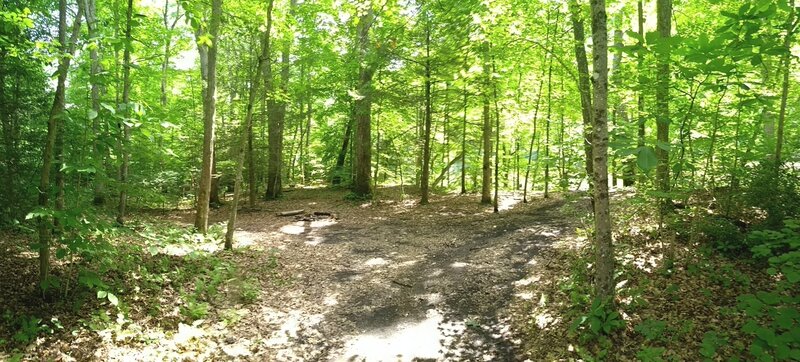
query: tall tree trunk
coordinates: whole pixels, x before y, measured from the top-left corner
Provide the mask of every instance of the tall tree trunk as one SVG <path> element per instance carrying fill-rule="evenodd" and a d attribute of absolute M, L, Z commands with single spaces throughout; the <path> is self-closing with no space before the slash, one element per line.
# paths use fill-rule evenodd
<path fill-rule="evenodd" d="M 426 19 L 425 32 L 425 63 L 424 95 L 425 99 L 423 144 L 423 158 L 421 188 L 421 199 L 420 203 L 424 205 L 429 203 L 429 188 L 431 161 L 431 151 L 430 147 L 431 139 L 432 114 L 431 105 L 431 70 L 430 47 L 431 36 L 430 23 L 430 17 L 426 10 L 424 10 Z"/>
<path fill-rule="evenodd" d="M 466 136 L 467 124 L 468 102 L 468 83 L 465 77 L 464 79 L 463 100 L 462 136 L 461 143 L 461 178 L 460 182 L 461 190 L 460 194 L 467 194 L 466 185 Z M 465 55 L 464 62 L 465 71 L 467 67 L 467 58 Z"/>
<path fill-rule="evenodd" d="M 500 156 L 499 148 L 500 142 L 500 115 L 497 85 L 496 79 L 492 81 L 495 115 L 495 145 L 494 178 L 495 180 L 494 187 L 493 213 L 499 213 L 499 188 L 500 180 L 499 176 Z M 494 60 L 492 58 L 492 67 L 493 75 L 497 73 Z"/>
<path fill-rule="evenodd" d="M 549 187 L 550 177 L 549 173 L 550 167 L 550 148 L 551 144 L 550 137 L 550 128 L 552 112 L 552 71 L 553 65 L 552 54 L 548 58 L 547 91 L 547 106 L 545 124 L 545 138 L 544 161 L 545 168 L 544 171 L 544 199 L 549 198 Z M 558 15 L 555 19 L 557 24 Z"/>
<path fill-rule="evenodd" d="M 280 89 L 280 96 L 273 95 L 270 99 L 268 105 L 270 118 L 268 123 L 269 145 L 268 165 L 267 174 L 267 199 L 276 199 L 281 196 L 282 182 L 283 156 L 283 142 L 287 104 L 285 100 L 288 92 L 288 86 L 290 71 L 290 56 L 291 44 L 294 34 L 288 31 L 285 37 L 281 54 Z M 289 16 L 292 16 L 293 10 L 296 4 L 296 0 L 290 0 Z"/>
<path fill-rule="evenodd" d="M 614 279 L 614 255 L 612 242 L 611 223 L 609 204 L 607 155 L 608 143 L 608 112 L 607 108 L 608 84 L 608 44 L 606 7 L 605 0 L 591 0 L 593 52 L 593 72 L 594 76 L 593 99 L 593 151 L 594 203 L 595 251 L 595 294 L 597 298 L 603 301 L 613 302 L 615 284 Z"/>
<path fill-rule="evenodd" d="M 573 27 L 574 49 L 578 71 L 578 88 L 580 95 L 581 110 L 583 124 L 585 167 L 586 174 L 589 185 L 589 194 L 593 196 L 593 172 L 592 141 L 592 113 L 593 111 L 591 93 L 592 93 L 590 79 L 587 56 L 585 46 L 586 39 L 584 21 L 580 7 L 576 0 L 570 0 L 568 3 Z"/>
<path fill-rule="evenodd" d="M 657 0 L 657 29 L 662 42 L 666 42 L 657 55 L 657 82 L 656 91 L 657 129 L 657 139 L 661 146 L 669 144 L 669 133 L 670 117 L 669 98 L 670 76 L 670 48 L 669 41 L 671 33 L 672 0 Z M 669 151 L 664 147 L 656 146 L 657 167 L 656 174 L 658 190 L 664 193 L 668 193 L 670 188 Z M 662 218 L 669 210 L 668 206 L 672 202 L 665 196 L 660 203 L 660 214 Z"/>
<path fill-rule="evenodd" d="M 245 113 L 245 128 L 248 166 L 249 202 L 249 207 L 254 208 L 257 195 L 257 186 L 255 172 L 255 166 L 253 148 L 253 117 L 254 109 L 262 82 L 261 83 L 260 78 L 264 73 L 268 65 L 271 42 L 272 14 L 274 6 L 274 0 L 268 0 L 267 12 L 266 28 L 261 37 L 260 46 L 260 52 L 258 56 L 256 68 L 251 81 L 248 97 L 248 101 Z M 230 229 L 234 227 L 236 215 L 232 215 L 229 220 Z M 238 202 L 236 189 L 234 192 L 234 211 Z"/>
<path fill-rule="evenodd" d="M 785 51 L 781 59 L 783 75 L 780 108 L 776 138 L 775 153 L 774 159 L 778 168 L 782 163 L 782 152 L 784 141 L 784 132 L 787 106 L 787 102 L 789 90 L 789 81 L 792 65 L 792 56 L 791 52 L 792 40 L 796 26 L 797 25 L 795 20 L 796 14 L 795 6 L 795 1 L 791 0 L 790 13 L 786 23 L 786 33 L 783 44 Z"/>
<path fill-rule="evenodd" d="M 78 12 L 73 24 L 70 43 L 67 43 L 67 27 L 66 23 L 67 13 L 67 5 L 66 0 L 59 0 L 59 27 L 58 36 L 62 56 L 59 60 L 57 72 L 58 76 L 55 94 L 47 125 L 47 133 L 43 153 L 43 160 L 39 187 L 38 206 L 44 209 L 49 208 L 50 180 L 50 174 L 53 162 L 54 149 L 59 128 L 59 123 L 64 119 L 66 81 L 71 59 L 80 30 L 81 19 L 84 10 L 82 3 L 78 1 Z M 50 267 L 50 250 L 52 219 L 45 216 L 39 218 L 38 225 L 39 251 L 39 278 L 40 286 L 44 287 L 49 277 Z"/>
<path fill-rule="evenodd" d="M 537 93 L 537 98 L 534 109 L 533 127 L 530 144 L 528 150 L 529 150 L 527 160 L 528 158 L 525 175 L 523 189 L 523 204 L 528 202 L 527 196 L 528 192 L 528 187 L 531 170 L 531 163 L 533 156 L 533 147 L 536 139 L 538 115 L 542 96 L 543 93 L 544 81 L 540 80 L 539 83 L 539 89 Z M 537 146 L 537 162 L 539 157 L 538 148 Z"/>
<path fill-rule="evenodd" d="M 353 188 L 353 192 L 360 197 L 369 197 L 371 193 L 371 117 L 372 87 L 372 79 L 374 71 L 373 65 L 368 61 L 368 54 L 370 46 L 369 33 L 373 20 L 373 11 L 370 6 L 359 19 L 358 28 L 358 44 L 360 68 L 359 73 L 359 97 L 355 101 L 355 116 L 356 120 L 354 169 L 355 173 Z"/>
<path fill-rule="evenodd" d="M 491 67 L 488 59 L 490 50 L 488 42 L 484 42 L 482 46 L 483 58 L 483 77 L 484 77 L 482 86 L 483 114 L 482 139 L 483 162 L 482 167 L 482 184 L 481 203 L 486 204 L 490 204 L 492 200 L 491 192 L 492 188 L 492 126 L 490 112 L 490 89 Z"/>
<path fill-rule="evenodd" d="M 131 33 L 132 22 L 133 0 L 128 0 L 126 13 L 125 36 L 125 44 L 123 54 L 123 87 L 122 96 L 123 118 L 130 118 L 130 93 L 131 81 L 130 77 L 131 61 L 131 51 L 133 40 Z M 130 141 L 130 127 L 124 122 L 119 123 L 122 130 L 121 144 L 122 162 L 119 171 L 119 181 L 120 187 L 118 209 L 116 220 L 118 224 L 123 225 L 126 214 L 127 203 L 128 173 L 130 154 L 128 149 Z"/>
<path fill-rule="evenodd" d="M 213 43 L 209 46 L 198 44 L 200 54 L 203 79 L 203 109 L 204 131 L 203 154 L 197 204 L 197 210 L 195 222 L 195 226 L 199 232 L 204 234 L 207 232 L 212 173 L 212 167 L 214 155 L 216 99 L 216 73 L 217 53 L 220 45 L 219 38 L 219 30 L 222 13 L 222 0 L 212 0 L 212 8 L 208 34 Z M 204 57 L 206 62 L 202 61 Z"/>
<path fill-rule="evenodd" d="M 637 119 L 638 123 L 637 146 L 640 151 L 645 147 L 645 130 L 646 126 L 645 107 L 645 93 L 644 91 L 646 82 L 644 72 L 645 72 L 644 61 L 644 25 L 643 0 L 637 1 L 637 16 L 638 20 L 639 48 L 637 51 L 637 80 L 639 88 L 637 92 Z M 639 178 L 639 184 L 644 184 L 647 175 L 641 171 Z"/>
<path fill-rule="evenodd" d="M 99 45 L 99 40 L 97 37 L 97 25 L 95 4 L 95 0 L 79 0 L 84 1 L 85 15 L 89 37 L 91 42 L 98 42 L 97 46 L 90 47 L 90 57 L 91 61 L 90 70 L 90 79 L 91 88 L 90 93 L 92 114 L 90 118 L 92 130 L 94 134 L 92 141 L 92 147 L 93 159 L 96 170 L 93 185 L 93 205 L 105 205 L 105 178 L 104 165 L 105 155 L 101 148 L 100 141 L 103 135 L 100 125 L 100 97 L 102 89 L 102 85 L 98 78 L 102 72 L 102 67 L 100 63 L 98 51 Z"/>

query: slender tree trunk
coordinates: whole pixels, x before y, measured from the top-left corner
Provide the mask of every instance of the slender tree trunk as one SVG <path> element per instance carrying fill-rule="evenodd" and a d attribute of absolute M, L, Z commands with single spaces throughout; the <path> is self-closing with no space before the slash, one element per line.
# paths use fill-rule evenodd
<path fill-rule="evenodd" d="M 584 140 L 583 144 L 585 160 L 585 170 L 589 186 L 589 194 L 593 195 L 593 180 L 592 133 L 592 94 L 586 49 L 584 44 L 586 42 L 584 21 L 580 7 L 576 0 L 570 0 L 568 3 L 573 27 L 574 49 L 578 71 L 578 88 L 580 95 L 580 99 L 582 114 Z"/>
<path fill-rule="evenodd" d="M 466 139 L 468 104 L 468 84 L 465 77 L 464 81 L 463 98 L 463 116 L 462 123 L 461 156 L 461 181 L 460 179 L 461 193 L 462 195 L 467 193 L 466 186 Z M 465 59 L 464 63 L 466 69 L 467 66 L 467 58 L 465 55 Z"/>
<path fill-rule="evenodd" d="M 541 100 L 543 92 L 544 81 L 540 80 L 539 84 L 539 88 L 537 96 L 537 100 L 535 104 L 534 110 L 533 125 L 533 130 L 529 147 L 528 157 L 528 161 L 526 167 L 523 189 L 523 204 L 528 202 L 527 196 L 528 192 L 528 187 L 531 169 L 531 163 L 533 156 L 533 147 L 536 139 L 537 129 L 538 115 L 540 107 Z M 538 145 L 537 147 L 537 165 L 538 163 L 539 154 L 538 151 Z"/>
<path fill-rule="evenodd" d="M 657 29 L 662 41 L 666 42 L 657 56 L 657 85 L 656 89 L 657 127 L 657 139 L 660 144 L 665 145 L 669 144 L 669 129 L 670 119 L 669 98 L 670 76 L 670 48 L 669 41 L 671 33 L 672 0 L 657 0 Z M 670 189 L 669 152 L 664 148 L 656 146 L 657 167 L 656 174 L 659 192 L 668 193 Z M 665 196 L 660 203 L 660 214 L 662 218 L 669 210 L 668 206 L 672 202 Z"/>
<path fill-rule="evenodd" d="M 645 93 L 644 91 L 646 82 L 644 72 L 645 72 L 644 63 L 644 26 L 643 1 L 639 0 L 637 3 L 638 32 L 639 36 L 639 48 L 637 52 L 637 78 L 639 89 L 637 92 L 637 112 L 638 128 L 637 146 L 640 151 L 645 147 L 645 130 L 646 126 L 645 107 Z M 641 171 L 639 179 L 639 184 L 644 184 L 647 175 Z"/>
<path fill-rule="evenodd" d="M 549 198 L 549 185 L 550 177 L 549 173 L 550 167 L 550 129 L 552 110 L 552 56 L 550 56 L 548 62 L 547 89 L 547 107 L 545 123 L 545 138 L 544 161 L 545 168 L 544 171 L 544 199 Z"/>
<path fill-rule="evenodd" d="M 789 91 L 789 81 L 792 65 L 792 56 L 791 51 L 792 41 L 796 25 L 795 16 L 796 18 L 795 1 L 791 0 L 790 14 L 787 20 L 786 33 L 783 44 L 785 51 L 781 59 L 783 75 L 782 84 L 781 99 L 775 147 L 775 157 L 776 167 L 780 167 L 782 163 L 782 152 L 784 141 L 784 132 L 786 116 L 788 95 Z"/>
<path fill-rule="evenodd" d="M 593 147 L 594 207 L 595 247 L 596 256 L 595 265 L 595 294 L 598 299 L 613 303 L 614 289 L 614 255 L 612 242 L 611 223 L 609 204 L 607 156 L 608 142 L 607 100 L 608 84 L 608 48 L 607 21 L 605 0 L 591 0 L 593 52 L 593 72 L 594 76 L 593 99 Z"/>
<path fill-rule="evenodd" d="M 500 182 L 499 175 L 500 155 L 499 150 L 500 139 L 499 136 L 501 131 L 500 124 L 500 112 L 498 104 L 498 93 L 496 80 L 492 81 L 495 113 L 495 148 L 494 177 L 495 181 L 494 186 L 494 192 L 493 213 L 499 213 L 499 186 Z M 494 61 L 492 59 L 492 66 L 493 74 L 497 72 Z"/>
<path fill-rule="evenodd" d="M 199 186 L 195 226 L 199 232 L 204 234 L 207 232 L 212 173 L 212 167 L 214 155 L 216 102 L 216 72 L 217 54 L 219 47 L 219 30 L 222 13 L 222 0 L 212 0 L 212 9 L 209 28 L 209 35 L 213 42 L 210 46 L 198 44 L 201 57 L 201 67 L 205 62 L 202 72 L 204 80 L 203 91 L 204 136 L 201 175 Z M 203 57 L 207 60 L 202 62 Z"/>
<path fill-rule="evenodd" d="M 66 81 L 72 55 L 74 51 L 75 43 L 80 31 L 81 18 L 84 10 L 82 3 L 78 1 L 78 12 L 73 24 L 70 43 L 67 43 L 67 5 L 66 0 L 59 0 L 59 23 L 58 38 L 61 45 L 60 49 L 63 55 L 59 60 L 57 72 L 58 76 L 55 94 L 47 125 L 47 134 L 44 147 L 42 169 L 40 177 L 38 204 L 43 209 L 49 208 L 50 185 L 50 174 L 52 166 L 55 145 L 60 123 L 64 116 Z M 49 277 L 50 267 L 50 250 L 52 217 L 40 217 L 38 224 L 39 252 L 39 278 L 40 286 L 44 287 Z"/>
<path fill-rule="evenodd" d="M 120 122 L 120 127 L 122 130 L 121 144 L 122 162 L 119 171 L 119 181 L 120 187 L 118 209 L 116 220 L 118 224 L 123 225 L 125 220 L 127 204 L 128 175 L 130 158 L 130 152 L 128 148 L 130 141 L 130 127 L 124 122 Z M 122 100 L 123 114 L 124 118 L 130 118 L 130 95 L 131 81 L 130 77 L 131 61 L 131 51 L 133 40 L 131 33 L 132 23 L 133 0 L 128 0 L 126 13 L 125 40 L 126 45 L 123 52 L 123 83 Z"/>
<path fill-rule="evenodd" d="M 371 185 L 371 117 L 372 89 L 372 79 L 374 72 L 373 66 L 367 58 L 370 46 L 369 33 L 373 20 L 373 11 L 371 7 L 359 18 L 358 29 L 358 44 L 360 68 L 359 73 L 359 98 L 355 100 L 355 116 L 356 120 L 354 169 L 355 173 L 353 191 L 358 197 L 371 197 Z"/>
<path fill-rule="evenodd" d="M 429 203 L 429 189 L 431 158 L 431 153 L 430 144 L 432 120 L 431 99 L 431 71 L 430 48 L 431 35 L 430 32 L 430 20 L 426 10 L 424 10 L 426 19 L 425 32 L 425 66 L 424 95 L 425 99 L 423 144 L 423 158 L 421 188 L 421 199 L 420 204 L 424 205 Z"/>
<path fill-rule="evenodd" d="M 486 204 L 492 203 L 491 186 L 492 188 L 492 128 L 490 112 L 490 89 L 491 67 L 488 59 L 489 55 L 489 44 L 484 42 L 482 48 L 484 60 L 483 69 L 483 87 L 482 91 L 483 105 L 482 149 L 483 151 L 483 163 L 482 168 L 483 172 L 482 179 L 482 184 L 481 203 Z"/>
<path fill-rule="evenodd" d="M 268 124 L 269 144 L 269 160 L 267 174 L 267 199 L 276 199 L 281 196 L 282 182 L 283 156 L 283 142 L 287 104 L 285 98 L 288 94 L 288 86 L 290 71 L 290 53 L 293 34 L 287 32 L 284 41 L 281 57 L 280 86 L 281 97 L 271 97 L 268 104 L 270 119 Z M 293 11 L 296 4 L 296 0 L 290 0 L 289 16 L 293 15 Z"/>
<path fill-rule="evenodd" d="M 92 147 L 93 159 L 96 170 L 93 185 L 93 204 L 99 206 L 105 204 L 105 181 L 104 164 L 105 156 L 100 145 L 100 140 L 103 135 L 100 125 L 100 96 L 102 88 L 101 83 L 98 78 L 102 72 L 102 67 L 100 63 L 98 51 L 99 45 L 99 39 L 97 39 L 96 13 L 94 0 L 80 0 L 84 1 L 85 17 L 87 23 L 88 35 L 91 41 L 98 42 L 98 45 L 91 47 L 89 52 L 91 61 L 90 70 L 90 80 L 91 88 L 90 92 L 92 115 L 94 117 L 90 117 L 92 130 L 94 134 L 92 141 Z"/>

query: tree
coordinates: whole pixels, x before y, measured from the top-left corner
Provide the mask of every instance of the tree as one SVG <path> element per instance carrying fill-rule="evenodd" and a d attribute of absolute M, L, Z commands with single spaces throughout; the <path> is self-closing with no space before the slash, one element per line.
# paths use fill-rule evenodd
<path fill-rule="evenodd" d="M 424 42 L 425 46 L 424 73 L 424 95 L 425 107 L 424 112 L 423 151 L 423 159 L 421 183 L 421 204 L 428 204 L 431 160 L 431 130 L 432 124 L 431 93 L 431 56 L 430 52 L 431 32 L 430 15 L 427 9 L 423 9 L 425 28 L 425 38 Z"/>
<path fill-rule="evenodd" d="M 670 189 L 669 148 L 670 109 L 669 105 L 670 69 L 670 61 L 671 47 L 670 42 L 671 30 L 672 0 L 657 0 L 657 26 L 659 37 L 659 45 L 657 55 L 657 85 L 655 93 L 656 99 L 657 140 L 656 157 L 658 161 L 656 173 L 657 183 L 659 191 L 663 193 L 660 210 L 662 218 L 668 211 L 669 200 L 666 196 Z"/>
<path fill-rule="evenodd" d="M 53 158 L 53 151 L 59 129 L 59 123 L 65 119 L 65 103 L 66 82 L 72 56 L 75 50 L 75 44 L 79 35 L 84 8 L 82 2 L 78 1 L 78 12 L 73 21 L 72 31 L 68 43 L 67 32 L 67 5 L 66 0 L 59 0 L 59 16 L 58 37 L 60 49 L 57 72 L 58 76 L 55 94 L 47 124 L 47 134 L 42 158 L 43 158 L 39 188 L 38 206 L 42 209 L 43 215 L 39 216 L 38 228 L 39 250 L 39 283 L 44 288 L 47 284 L 49 279 L 50 265 L 50 244 L 52 237 L 51 231 L 52 227 L 52 213 L 46 212 L 49 207 L 50 181 L 50 175 Z"/>
<path fill-rule="evenodd" d="M 195 226 L 199 232 L 206 233 L 208 225 L 208 218 L 214 150 L 215 133 L 216 93 L 217 79 L 216 74 L 217 54 L 219 47 L 219 30 L 222 13 L 222 0 L 212 0 L 212 9 L 208 29 L 199 28 L 197 32 L 197 43 L 201 61 L 201 72 L 203 80 L 202 96 L 203 100 L 203 118 L 204 130 L 201 173 L 198 189 L 197 209 L 195 221 Z"/>
<path fill-rule="evenodd" d="M 491 65 L 489 61 L 489 54 L 490 48 L 488 42 L 484 41 L 481 47 L 483 67 L 483 80 L 481 89 L 483 106 L 482 143 L 483 158 L 482 169 L 482 182 L 481 203 L 486 204 L 492 203 L 492 198 L 491 194 L 492 186 L 492 126 L 490 110 Z"/>
<path fill-rule="evenodd" d="M 358 40 L 357 44 L 359 64 L 358 93 L 354 102 L 355 114 L 355 156 L 353 163 L 355 174 L 353 186 L 353 193 L 360 197 L 368 197 L 372 194 L 371 185 L 371 126 L 372 80 L 375 69 L 371 61 L 369 32 L 374 20 L 373 9 L 368 5 L 359 18 L 357 29 Z"/>
<path fill-rule="evenodd" d="M 118 224 L 123 225 L 125 220 L 127 204 L 127 194 L 130 152 L 128 149 L 131 136 L 131 130 L 127 120 L 130 116 L 130 111 L 132 107 L 130 100 L 130 95 L 131 81 L 130 77 L 131 65 L 131 50 L 133 46 L 133 39 L 131 34 L 132 26 L 133 0 L 128 0 L 126 13 L 125 34 L 125 43 L 123 54 L 123 81 L 122 102 L 121 106 L 124 120 L 119 124 L 122 131 L 120 145 L 122 156 L 122 160 L 119 172 L 119 183 L 121 188 L 119 194 L 118 210 L 116 220 Z"/>
<path fill-rule="evenodd" d="M 593 169 L 592 144 L 592 110 L 591 87 L 587 56 L 584 44 L 585 42 L 584 22 L 581 9 L 576 0 L 570 0 L 568 3 L 570 12 L 573 31 L 575 57 L 578 70 L 578 88 L 580 95 L 581 113 L 584 131 L 584 139 L 583 146 L 585 158 L 585 170 L 589 184 L 589 193 L 592 194 Z"/>
<path fill-rule="evenodd" d="M 591 0 L 592 40 L 594 45 L 593 54 L 593 72 L 594 76 L 593 93 L 593 159 L 594 197 L 595 291 L 596 298 L 605 301 L 612 301 L 615 286 L 614 279 L 614 254 L 612 240 L 611 220 L 609 206 L 608 177 L 608 110 L 607 106 L 608 98 L 608 43 L 606 5 L 605 0 Z"/>

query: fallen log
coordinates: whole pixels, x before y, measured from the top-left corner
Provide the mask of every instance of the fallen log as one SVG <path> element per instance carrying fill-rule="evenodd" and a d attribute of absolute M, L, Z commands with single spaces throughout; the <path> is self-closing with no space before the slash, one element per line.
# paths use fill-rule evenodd
<path fill-rule="evenodd" d="M 300 209 L 298 210 L 293 210 L 281 212 L 276 213 L 276 216 L 284 217 L 287 216 L 293 216 L 302 214 L 306 211 L 304 209 Z"/>

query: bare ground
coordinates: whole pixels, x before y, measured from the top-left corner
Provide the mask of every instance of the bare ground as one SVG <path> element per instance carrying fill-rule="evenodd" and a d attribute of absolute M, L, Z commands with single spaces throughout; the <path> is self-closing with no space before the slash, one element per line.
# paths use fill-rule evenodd
<path fill-rule="evenodd" d="M 70 348 L 91 348 L 93 359 L 135 359 L 213 360 L 328 361 L 525 360 L 521 342 L 510 321 L 513 305 L 523 302 L 517 292 L 535 281 L 534 266 L 545 261 L 535 258 L 554 242 L 573 238 L 577 220 L 564 211 L 565 204 L 584 209 L 585 205 L 556 198 L 523 204 L 517 196 L 505 195 L 499 215 L 491 213 L 491 206 L 479 205 L 477 196 L 437 195 L 428 206 L 388 193 L 380 195 L 382 202 L 345 202 L 343 191 L 299 190 L 290 192 L 280 201 L 259 202 L 255 210 L 242 210 L 237 230 L 238 246 L 250 251 L 232 257 L 241 268 L 260 271 L 268 254 L 277 256 L 277 271 L 257 275 L 262 290 L 256 304 L 229 306 L 240 310 L 243 320 L 227 328 L 198 325 L 163 335 L 174 340 L 127 346 L 111 338 L 74 340 Z M 296 210 L 332 212 L 336 219 L 302 220 L 274 215 L 276 211 Z M 161 220 L 187 224 L 192 216 L 188 211 L 157 214 Z M 213 213 L 212 222 L 223 222 L 228 212 L 224 208 Z M 181 335 L 191 334 L 195 327 L 193 342 L 173 341 Z M 69 349 L 62 344 L 60 356 L 69 355 Z"/>

